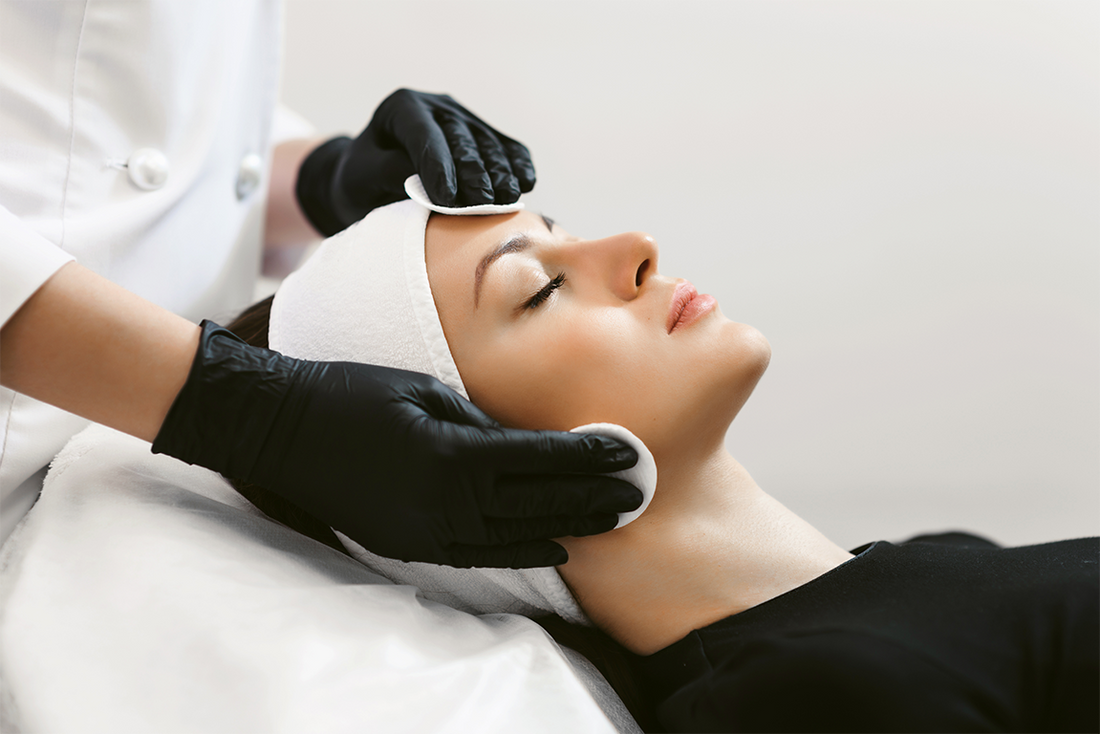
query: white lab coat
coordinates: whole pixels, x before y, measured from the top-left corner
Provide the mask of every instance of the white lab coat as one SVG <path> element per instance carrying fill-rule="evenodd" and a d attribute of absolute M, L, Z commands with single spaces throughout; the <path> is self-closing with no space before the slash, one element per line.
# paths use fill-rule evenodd
<path fill-rule="evenodd" d="M 72 259 L 145 298 L 191 320 L 226 318 L 249 302 L 261 259 L 262 224 L 280 61 L 282 7 L 279 0 L 0 0 L 0 318 L 5 322 L 55 271 Z M 0 542 L 34 501 L 35 489 L 24 482 L 47 463 L 86 421 L 3 388 L 0 392 Z M 126 163 L 137 150 L 152 149 L 153 163 L 140 169 Z"/>

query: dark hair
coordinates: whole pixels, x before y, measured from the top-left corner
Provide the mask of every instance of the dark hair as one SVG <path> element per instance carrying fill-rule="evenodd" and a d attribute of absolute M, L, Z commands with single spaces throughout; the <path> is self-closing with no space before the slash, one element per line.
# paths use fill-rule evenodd
<path fill-rule="evenodd" d="M 646 731 L 660 731 L 654 711 L 643 696 L 629 665 L 630 652 L 600 630 L 569 623 L 557 616 L 546 616 L 534 620 L 548 632 L 558 644 L 580 653 L 594 665 L 613 687 L 639 725 Z M 293 530 L 312 538 L 343 553 L 348 553 L 331 528 L 301 508 L 267 489 L 238 479 L 229 478 L 230 483 L 243 496 L 268 516 Z M 226 327 L 249 345 L 268 348 L 270 314 L 273 297 L 269 297 L 250 306 Z"/>

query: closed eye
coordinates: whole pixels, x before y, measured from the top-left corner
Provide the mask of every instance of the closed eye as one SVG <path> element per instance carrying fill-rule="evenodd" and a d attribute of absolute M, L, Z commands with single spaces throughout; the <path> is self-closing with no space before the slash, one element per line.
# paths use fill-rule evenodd
<path fill-rule="evenodd" d="M 547 284 L 523 303 L 519 310 L 531 310 L 537 308 L 548 299 L 553 292 L 559 288 L 567 281 L 564 273 L 560 273 Z"/>

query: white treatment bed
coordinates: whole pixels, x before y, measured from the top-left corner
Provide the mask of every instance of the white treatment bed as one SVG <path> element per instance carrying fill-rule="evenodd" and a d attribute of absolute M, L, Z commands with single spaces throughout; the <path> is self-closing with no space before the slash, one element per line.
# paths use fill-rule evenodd
<path fill-rule="evenodd" d="M 414 588 L 392 584 L 350 558 L 287 529 L 262 515 L 215 473 L 150 453 L 147 443 L 95 425 L 74 438 L 53 463 L 38 503 L 0 553 L 0 673 L 3 677 L 2 731 L 61 732 L 291 732 L 314 731 L 460 732 L 640 732 L 603 678 L 582 658 L 557 646 L 535 622 L 513 615 L 471 615 L 419 598 Z"/>

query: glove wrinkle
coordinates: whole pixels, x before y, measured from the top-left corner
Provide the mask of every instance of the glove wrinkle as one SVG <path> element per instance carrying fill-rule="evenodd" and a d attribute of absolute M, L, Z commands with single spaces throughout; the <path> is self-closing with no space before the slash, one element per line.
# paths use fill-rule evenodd
<path fill-rule="evenodd" d="M 272 351 L 249 347 L 229 331 L 210 321 L 202 321 L 200 343 L 186 383 L 174 401 L 152 446 L 152 452 L 168 454 L 192 464 L 199 464 L 229 476 L 246 477 L 250 475 L 258 457 L 269 426 L 278 410 L 278 400 L 268 400 L 256 404 L 249 388 L 258 389 L 270 395 L 281 395 L 288 387 L 287 377 L 280 366 L 288 359 Z"/>
<path fill-rule="evenodd" d="M 604 454 L 622 449 L 610 439 L 504 429 L 433 376 L 352 362 L 316 362 L 287 357 L 274 351 L 250 346 L 214 322 L 203 321 L 194 363 L 153 444 L 154 450 L 266 489 L 381 556 L 459 566 L 543 566 L 564 562 L 564 549 L 546 538 L 602 532 L 612 527 L 617 517 L 604 511 L 605 504 L 637 490 L 613 478 L 531 474 L 539 464 L 555 467 L 555 457 L 581 464 L 577 448 L 584 444 Z"/>

